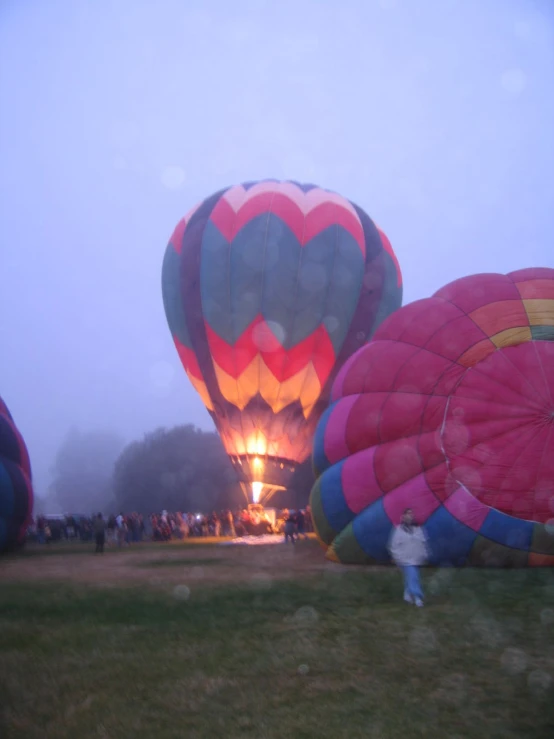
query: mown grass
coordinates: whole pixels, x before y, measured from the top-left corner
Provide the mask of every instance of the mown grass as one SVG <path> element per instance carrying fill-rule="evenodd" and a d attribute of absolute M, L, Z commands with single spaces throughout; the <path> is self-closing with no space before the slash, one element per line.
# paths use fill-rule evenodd
<path fill-rule="evenodd" d="M 253 580 L 247 585 L 213 589 L 192 583 L 189 600 L 177 599 L 171 590 L 83 588 L 50 583 L 0 584 L 0 735 L 3 739 L 84 737 L 137 738 L 253 737 L 270 739 L 288 737 L 452 738 L 552 739 L 554 732 L 554 573 L 547 571 L 427 571 L 423 575 L 430 602 L 422 611 L 403 604 L 398 575 L 394 570 L 332 571 L 300 581 Z"/>

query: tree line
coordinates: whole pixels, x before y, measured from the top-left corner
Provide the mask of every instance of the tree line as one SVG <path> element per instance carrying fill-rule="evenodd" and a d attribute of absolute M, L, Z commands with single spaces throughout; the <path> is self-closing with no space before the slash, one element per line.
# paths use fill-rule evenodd
<path fill-rule="evenodd" d="M 217 433 L 199 429 L 193 425 L 188 424 L 169 429 L 159 428 L 126 445 L 118 435 L 108 431 L 93 431 L 83 432 L 74 428 L 69 431 L 56 456 L 52 471 L 53 478 L 46 501 L 40 501 L 41 511 L 35 505 L 35 513 L 56 512 L 44 510 L 44 506 L 64 512 L 87 515 L 100 510 L 105 514 L 134 511 L 145 514 L 165 509 L 169 511 L 208 511 L 242 507 L 246 502 L 235 472 Z M 279 507 L 302 507 L 307 504 L 310 490 L 314 480 L 310 460 L 297 468 L 288 491 L 277 494 L 270 504 Z"/>

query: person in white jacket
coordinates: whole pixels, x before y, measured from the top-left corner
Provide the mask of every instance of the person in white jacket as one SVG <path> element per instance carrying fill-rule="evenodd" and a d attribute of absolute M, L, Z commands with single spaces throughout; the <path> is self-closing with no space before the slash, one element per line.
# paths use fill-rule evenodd
<path fill-rule="evenodd" d="M 393 529 L 388 546 L 389 551 L 394 562 L 402 570 L 404 577 L 404 600 L 409 603 L 414 603 L 419 607 L 423 607 L 423 595 L 418 568 L 428 560 L 427 540 L 423 529 L 414 522 L 412 509 L 405 509 L 400 525 Z"/>

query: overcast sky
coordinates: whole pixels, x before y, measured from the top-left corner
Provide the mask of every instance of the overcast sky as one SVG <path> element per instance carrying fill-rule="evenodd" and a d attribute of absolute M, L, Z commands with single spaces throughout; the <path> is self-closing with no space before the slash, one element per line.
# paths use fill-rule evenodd
<path fill-rule="evenodd" d="M 189 421 L 211 429 L 211 420 L 182 371 L 166 325 L 160 289 L 160 270 L 166 244 L 176 222 L 192 205 L 223 186 L 245 180 L 272 177 L 311 181 L 339 192 L 363 207 L 389 235 L 404 272 L 405 302 L 428 295 L 448 281 L 469 273 L 554 265 L 554 2 L 550 0 L 307 0 L 0 0 L 0 389 L 29 445 L 38 494 L 45 493 L 54 456 L 69 427 L 114 429 L 129 441 L 156 427 Z"/>

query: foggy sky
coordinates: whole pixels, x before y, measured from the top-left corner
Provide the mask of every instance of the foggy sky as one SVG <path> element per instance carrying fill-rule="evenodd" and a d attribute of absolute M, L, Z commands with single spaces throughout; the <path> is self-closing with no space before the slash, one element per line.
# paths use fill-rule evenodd
<path fill-rule="evenodd" d="M 182 371 L 165 321 L 160 288 L 161 259 L 174 225 L 191 206 L 221 187 L 244 180 L 273 177 L 315 182 L 358 202 L 388 234 L 402 265 L 406 302 L 426 296 L 451 279 L 479 271 L 508 271 L 529 266 L 554 266 L 554 3 L 550 0 L 350 0 L 211 1 L 207 0 L 0 0 L 0 390 L 29 446 L 37 494 L 45 494 L 55 454 L 69 427 L 114 429 L 129 441 L 156 427 L 191 421 L 208 430 L 212 422 Z"/>

